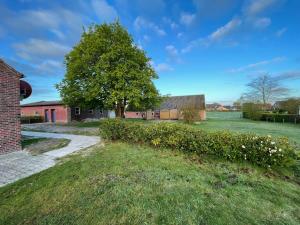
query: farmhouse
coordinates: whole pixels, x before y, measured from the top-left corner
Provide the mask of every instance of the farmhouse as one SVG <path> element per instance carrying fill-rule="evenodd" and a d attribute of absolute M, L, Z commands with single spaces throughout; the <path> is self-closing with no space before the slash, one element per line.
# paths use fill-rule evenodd
<path fill-rule="evenodd" d="M 161 120 L 177 119 L 181 119 L 183 118 L 182 114 L 182 110 L 186 109 L 187 108 L 192 109 L 197 111 L 198 119 L 199 120 L 205 120 L 206 118 L 205 101 L 205 96 L 203 95 L 191 95 L 189 96 L 176 96 L 168 97 L 161 103 L 160 107 L 156 110 L 155 111 L 155 115 L 157 118 L 158 114 Z"/>
<path fill-rule="evenodd" d="M 20 116 L 20 99 L 28 97 L 31 93 L 31 88 L 29 84 L 24 81 L 19 80 L 25 76 L 23 74 L 17 71 L 12 67 L 7 64 L 0 58 L 0 154 L 2 154 L 21 150 L 21 139 Z"/>
<path fill-rule="evenodd" d="M 21 117 L 41 117 L 43 122 L 62 123 L 66 123 L 70 122 L 74 120 L 95 119 L 105 118 L 110 117 L 108 118 L 114 117 L 114 112 L 97 108 L 89 109 L 83 109 L 79 107 L 70 107 L 65 105 L 60 101 L 38 101 L 40 102 L 35 102 L 21 105 Z"/>

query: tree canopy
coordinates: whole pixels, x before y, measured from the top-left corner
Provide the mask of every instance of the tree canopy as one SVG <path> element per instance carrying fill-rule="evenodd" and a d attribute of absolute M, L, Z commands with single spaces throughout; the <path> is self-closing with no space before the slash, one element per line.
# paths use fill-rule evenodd
<path fill-rule="evenodd" d="M 125 28 L 124 29 L 118 21 L 110 24 L 93 25 L 83 32 L 80 42 L 65 56 L 66 72 L 64 79 L 57 86 L 64 103 L 71 106 L 92 107 L 101 107 L 108 109 L 115 110 L 118 117 L 123 115 L 126 105 L 129 104 L 137 108 L 150 109 L 159 101 L 159 94 L 152 80 L 159 78 L 150 64 L 150 58 L 147 57 L 145 52 L 137 47 L 134 43 L 133 39 Z"/>

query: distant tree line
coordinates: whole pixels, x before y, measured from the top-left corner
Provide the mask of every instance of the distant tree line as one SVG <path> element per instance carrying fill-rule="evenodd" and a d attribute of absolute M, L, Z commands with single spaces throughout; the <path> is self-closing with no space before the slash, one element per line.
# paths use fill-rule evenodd
<path fill-rule="evenodd" d="M 281 84 L 281 80 L 277 77 L 271 76 L 268 74 L 262 74 L 262 75 L 254 79 L 247 84 L 247 91 L 243 94 L 239 100 L 235 102 L 236 106 L 241 107 L 243 113 L 243 117 L 255 120 L 263 120 L 277 122 L 300 122 L 299 109 L 300 111 L 300 98 L 289 98 L 287 97 L 290 91 L 289 89 L 285 87 Z"/>

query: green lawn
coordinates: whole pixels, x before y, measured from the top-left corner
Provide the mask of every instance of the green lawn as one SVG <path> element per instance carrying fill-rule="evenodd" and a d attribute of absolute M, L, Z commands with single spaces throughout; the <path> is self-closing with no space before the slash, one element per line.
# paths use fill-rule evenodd
<path fill-rule="evenodd" d="M 33 155 L 36 155 L 41 154 L 45 152 L 57 149 L 62 148 L 66 146 L 70 143 L 70 140 L 69 139 L 59 138 L 22 138 L 21 145 L 22 145 L 22 149 L 24 149 Z"/>
<path fill-rule="evenodd" d="M 169 150 L 161 150 L 118 143 L 108 144 L 104 147 L 95 147 L 89 154 L 73 156 L 56 166 L 45 171 L 7 186 L 0 188 L 0 224 L 144 224 L 210 224 L 214 225 L 223 224 L 300 224 L 300 189 L 298 184 L 272 175 L 272 173 L 244 164 L 239 164 L 205 158 L 201 158 Z"/>
<path fill-rule="evenodd" d="M 300 124 L 284 123 L 285 124 L 280 123 L 276 123 L 259 121 L 254 121 L 240 118 L 240 113 L 236 112 L 207 112 L 207 121 L 201 122 L 197 126 L 202 129 L 211 131 L 218 130 L 229 130 L 237 132 L 250 132 L 262 135 L 287 136 L 291 140 L 296 142 L 300 147 Z"/>

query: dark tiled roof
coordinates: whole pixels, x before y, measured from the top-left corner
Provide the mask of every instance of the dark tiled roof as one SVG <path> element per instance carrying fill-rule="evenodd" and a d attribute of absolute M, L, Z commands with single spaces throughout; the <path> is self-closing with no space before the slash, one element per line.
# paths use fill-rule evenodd
<path fill-rule="evenodd" d="M 4 65 L 7 69 L 11 71 L 17 75 L 21 78 L 25 77 L 24 76 L 24 75 L 16 70 L 8 64 L 3 60 L 0 58 L 0 64 Z"/>
<path fill-rule="evenodd" d="M 176 96 L 168 97 L 164 100 L 163 101 L 160 106 L 159 109 L 178 109 L 183 108 L 190 107 L 201 110 L 204 109 L 205 109 L 205 96 L 203 95 L 191 95 L 189 96 Z"/>
<path fill-rule="evenodd" d="M 65 105 L 61 102 L 63 101 L 38 101 L 40 102 L 35 102 L 26 104 L 22 104 L 21 107 L 30 106 L 43 106 L 58 105 Z"/>

